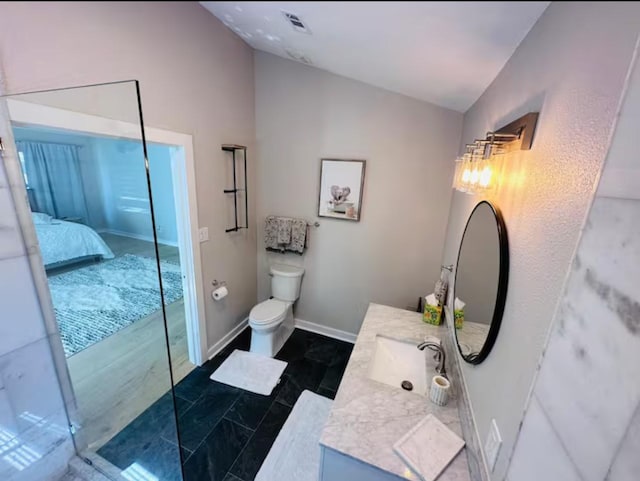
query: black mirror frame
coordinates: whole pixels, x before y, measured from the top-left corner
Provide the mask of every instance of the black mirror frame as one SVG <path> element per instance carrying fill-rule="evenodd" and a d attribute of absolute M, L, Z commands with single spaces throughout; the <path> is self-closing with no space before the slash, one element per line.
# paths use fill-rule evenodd
<path fill-rule="evenodd" d="M 492 349 L 496 341 L 504 312 L 507 294 L 509 271 L 509 247 L 506 226 L 500 210 L 488 201 L 483 200 L 475 206 L 468 219 L 461 240 L 456 263 L 456 274 L 454 282 L 454 293 L 453 298 L 455 301 L 455 288 L 457 281 L 458 269 L 458 265 L 465 235 L 470 222 L 475 212 L 481 205 L 485 204 L 489 206 L 495 217 L 498 231 L 500 263 L 499 270 L 498 286 L 493 316 L 487 337 L 483 346 L 478 355 L 468 358 L 463 354 L 459 343 L 454 321 L 453 324 L 457 346 L 460 354 L 463 359 L 470 364 L 477 365 L 484 361 Z"/>

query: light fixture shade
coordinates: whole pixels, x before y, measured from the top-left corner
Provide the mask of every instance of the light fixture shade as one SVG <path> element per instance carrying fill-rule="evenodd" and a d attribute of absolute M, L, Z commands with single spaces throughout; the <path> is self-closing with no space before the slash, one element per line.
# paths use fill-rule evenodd
<path fill-rule="evenodd" d="M 491 185 L 492 178 L 493 174 L 493 164 L 491 159 L 483 159 L 478 165 L 478 169 L 479 173 L 478 178 L 477 189 L 480 191 L 484 191 L 488 190 Z"/>
<path fill-rule="evenodd" d="M 487 133 L 485 139 L 475 139 L 474 143 L 466 144 L 465 154 L 457 159 L 453 187 L 459 191 L 472 194 L 479 193 L 485 194 L 490 191 L 495 189 L 497 184 L 502 181 L 503 174 L 498 170 L 504 170 L 505 155 L 515 150 L 531 150 L 536 125 L 538 118 L 538 112 L 529 112 L 529 113 L 498 129 Z"/>
<path fill-rule="evenodd" d="M 463 157 L 459 157 L 455 159 L 455 169 L 452 187 L 459 191 L 462 186 L 462 180 L 464 168 L 464 161 Z"/>
<path fill-rule="evenodd" d="M 468 194 L 474 194 L 483 189 L 482 184 L 483 179 L 482 175 L 484 163 L 484 145 L 469 149 L 463 156 L 456 159 L 456 170 L 453 187 L 460 192 L 464 192 Z"/>
<path fill-rule="evenodd" d="M 458 191 L 470 194 L 475 194 L 488 191 L 493 187 L 495 172 L 495 168 L 490 158 L 484 159 L 484 149 L 479 149 L 466 154 L 456 160 L 456 168 L 453 187 Z"/>
<path fill-rule="evenodd" d="M 454 188 L 461 192 L 472 193 L 472 188 L 471 179 L 474 166 L 472 160 L 470 152 L 463 155 L 463 156 L 456 159 L 456 171 L 454 179 Z"/>

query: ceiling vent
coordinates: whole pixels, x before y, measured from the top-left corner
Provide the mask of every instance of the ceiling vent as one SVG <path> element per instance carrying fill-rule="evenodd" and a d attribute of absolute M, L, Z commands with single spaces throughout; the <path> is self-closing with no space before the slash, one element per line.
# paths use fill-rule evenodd
<path fill-rule="evenodd" d="M 282 11 L 283 14 L 287 20 L 292 26 L 295 31 L 308 34 L 312 34 L 310 30 L 299 16 L 290 12 Z"/>
<path fill-rule="evenodd" d="M 291 48 L 285 48 L 285 51 L 290 58 L 308 65 L 312 65 L 312 61 L 305 55 L 298 51 Z"/>

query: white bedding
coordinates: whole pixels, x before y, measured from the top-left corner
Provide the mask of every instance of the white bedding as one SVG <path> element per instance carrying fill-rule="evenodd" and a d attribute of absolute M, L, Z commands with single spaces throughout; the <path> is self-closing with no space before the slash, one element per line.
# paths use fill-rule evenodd
<path fill-rule="evenodd" d="M 79 258 L 90 256 L 99 256 L 105 259 L 111 259 L 115 256 L 102 238 L 91 228 L 86 225 L 53 219 L 48 223 L 36 223 L 35 226 L 45 267 Z"/>

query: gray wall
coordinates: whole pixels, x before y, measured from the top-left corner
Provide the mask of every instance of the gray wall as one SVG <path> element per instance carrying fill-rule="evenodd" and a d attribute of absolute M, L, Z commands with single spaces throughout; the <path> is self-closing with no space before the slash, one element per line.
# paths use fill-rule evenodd
<path fill-rule="evenodd" d="M 640 176 L 638 136 L 638 119 L 640 115 L 640 69 L 636 62 L 600 182 L 554 322 L 509 470 L 509 479 L 523 481 L 550 479 L 597 481 L 636 481 L 640 472 L 640 295 L 638 288 L 640 281 L 640 196 L 637 187 Z"/>
<path fill-rule="evenodd" d="M 94 138 L 92 142 L 94 155 L 91 166 L 93 174 L 97 181 L 103 215 L 105 219 L 104 229 L 113 233 L 153 241 L 153 230 L 151 222 L 148 188 L 144 166 L 144 155 L 141 142 L 128 140 L 105 138 Z M 173 190 L 170 147 L 157 144 L 148 143 L 147 150 L 158 242 L 177 246 L 177 226 L 174 195 Z M 137 209 L 128 209 L 123 207 L 134 207 Z"/>
<path fill-rule="evenodd" d="M 272 261 L 304 265 L 306 271 L 296 312 L 297 318 L 357 334 L 369 301 L 405 308 L 417 304 L 418 297 L 431 292 L 439 274 L 455 155 L 459 144 L 462 115 L 455 112 L 260 52 L 255 53 L 256 87 L 256 122 L 258 158 L 258 275 L 259 299 L 268 298 L 270 291 L 268 266 Z M 309 249 L 305 255 L 265 253 L 262 233 L 265 216 L 270 214 L 299 217 L 315 222 L 317 211 L 320 162 L 322 157 L 362 159 L 367 161 L 360 223 L 319 217 L 320 227 L 310 229 Z"/>
<path fill-rule="evenodd" d="M 509 287 L 502 326 L 494 349 L 485 362 L 478 366 L 464 365 L 463 370 L 480 438 L 484 444 L 492 417 L 496 419 L 504 441 L 492 479 L 503 480 L 541 350 L 549 328 L 605 155 L 608 139 L 640 25 L 640 4 L 617 2 L 553 2 L 545 12 L 488 89 L 464 116 L 463 142 L 467 142 L 530 111 L 541 111 L 532 150 L 506 155 L 500 186 L 489 198 L 502 209 L 509 237 L 511 262 Z M 454 192 L 449 221 L 444 262 L 455 263 L 459 242 L 467 217 L 480 197 Z"/>
<path fill-rule="evenodd" d="M 17 3 L 5 2 L 0 5 L 3 26 L 0 30 L 0 56 L 6 75 L 8 93 L 130 79 L 140 80 L 145 121 L 147 125 L 194 135 L 199 225 L 209 227 L 210 241 L 202 244 L 203 282 L 207 293 L 214 278 L 227 280 L 231 294 L 223 303 L 214 304 L 210 296 L 205 299 L 209 346 L 214 344 L 246 315 L 256 300 L 256 233 L 254 228 L 235 235 L 224 234 L 228 205 L 224 193 L 228 160 L 220 148 L 221 143 L 244 143 L 252 151 L 255 138 L 253 60 L 252 50 L 201 6 L 191 2 L 145 2 Z M 89 98 L 99 104 L 100 112 L 121 111 L 123 106 L 112 105 L 112 99 Z M 255 165 L 252 161 L 249 173 L 249 185 L 255 185 Z M 250 215 L 255 218 L 254 206 L 255 196 L 250 195 Z"/>

